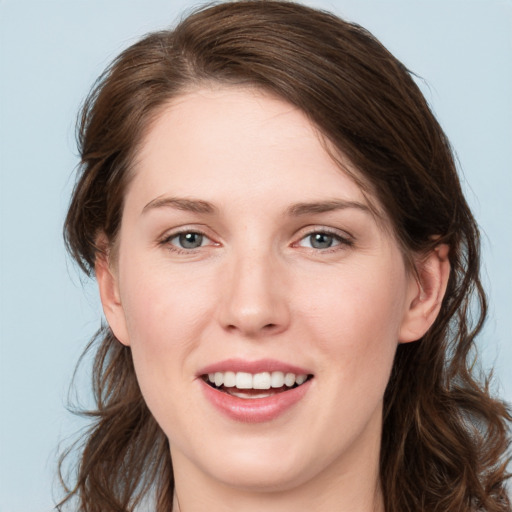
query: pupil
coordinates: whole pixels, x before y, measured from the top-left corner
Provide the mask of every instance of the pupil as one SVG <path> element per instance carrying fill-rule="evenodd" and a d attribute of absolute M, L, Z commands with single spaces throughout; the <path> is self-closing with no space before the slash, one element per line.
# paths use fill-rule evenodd
<path fill-rule="evenodd" d="M 185 233 L 179 235 L 179 239 L 180 245 L 184 248 L 192 249 L 200 247 L 202 244 L 203 236 L 198 233 Z"/>
<path fill-rule="evenodd" d="M 310 236 L 311 247 L 319 249 L 323 249 L 331 247 L 333 240 L 333 236 L 323 233 L 317 233 Z"/>

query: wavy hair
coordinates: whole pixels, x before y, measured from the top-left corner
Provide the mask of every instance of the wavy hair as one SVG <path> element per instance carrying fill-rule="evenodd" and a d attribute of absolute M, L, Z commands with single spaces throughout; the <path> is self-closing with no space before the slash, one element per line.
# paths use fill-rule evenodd
<path fill-rule="evenodd" d="M 354 163 L 364 181 L 387 212 L 405 255 L 430 251 L 437 243 L 448 243 L 451 274 L 441 310 L 433 326 L 419 342 L 399 345 L 384 401 L 380 472 L 386 512 L 457 512 L 469 510 L 503 512 L 512 510 L 506 491 L 510 414 L 506 405 L 490 395 L 488 381 L 475 371 L 474 339 L 482 327 L 486 313 L 486 300 L 479 277 L 479 231 L 460 187 L 451 146 L 408 70 L 366 30 L 331 14 L 291 2 L 258 0 L 222 3 L 197 10 L 181 21 L 176 28 L 147 35 L 120 55 L 102 75 L 82 107 L 78 131 L 81 165 L 65 224 L 65 239 L 69 252 L 86 274 L 92 275 L 99 248 L 96 242 L 101 233 L 113 244 L 120 226 L 124 191 L 132 176 L 131 166 L 145 131 L 169 100 L 201 84 L 216 83 L 255 87 L 269 92 L 301 109 L 334 148 Z M 94 420 L 80 447 L 80 458 L 60 507 L 74 500 L 80 512 L 131 512 L 149 496 L 154 496 L 156 512 L 167 512 L 172 509 L 173 477 L 168 441 L 146 406 L 136 380 L 130 349 L 120 344 L 106 325 L 88 348 L 96 351 L 92 376 L 97 409 L 86 413 Z"/>

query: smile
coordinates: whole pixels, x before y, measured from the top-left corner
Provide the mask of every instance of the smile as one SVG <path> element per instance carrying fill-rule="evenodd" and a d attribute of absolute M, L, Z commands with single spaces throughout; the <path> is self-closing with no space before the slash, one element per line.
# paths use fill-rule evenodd
<path fill-rule="evenodd" d="M 203 380 L 212 387 L 233 396 L 244 399 L 255 399 L 268 397 L 297 387 L 303 384 L 311 377 L 306 374 L 297 374 L 289 372 L 285 373 L 280 371 L 264 372 L 253 374 L 246 372 L 241 372 L 227 371 L 225 372 L 214 372 L 202 376 Z"/>
<path fill-rule="evenodd" d="M 274 360 L 246 361 L 238 359 L 231 359 L 211 365 L 201 370 L 197 376 L 204 396 L 209 404 L 213 405 L 215 410 L 235 421 L 245 423 L 254 423 L 267 422 L 275 419 L 291 409 L 301 401 L 311 387 L 314 380 L 314 375 L 305 369 Z"/>

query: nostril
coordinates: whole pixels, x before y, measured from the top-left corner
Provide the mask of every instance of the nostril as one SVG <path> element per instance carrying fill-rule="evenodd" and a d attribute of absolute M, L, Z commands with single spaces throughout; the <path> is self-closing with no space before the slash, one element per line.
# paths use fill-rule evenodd
<path fill-rule="evenodd" d="M 263 324 L 262 329 L 268 330 L 271 330 L 275 328 L 277 328 L 277 324 L 271 323 L 264 325 Z M 229 330 L 237 330 L 238 328 L 237 326 L 233 324 L 230 324 L 225 327 Z"/>

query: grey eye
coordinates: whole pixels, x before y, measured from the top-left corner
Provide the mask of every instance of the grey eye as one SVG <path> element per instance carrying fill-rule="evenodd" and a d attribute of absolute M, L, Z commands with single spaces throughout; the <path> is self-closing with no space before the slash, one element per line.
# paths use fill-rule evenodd
<path fill-rule="evenodd" d="M 309 242 L 311 247 L 317 249 L 323 249 L 330 248 L 333 244 L 335 240 L 335 237 L 326 233 L 314 233 L 308 236 Z"/>
<path fill-rule="evenodd" d="M 191 233 L 182 233 L 175 237 L 175 239 L 180 247 L 187 249 L 194 249 L 203 246 L 203 235 L 199 233 L 189 232 Z"/>

